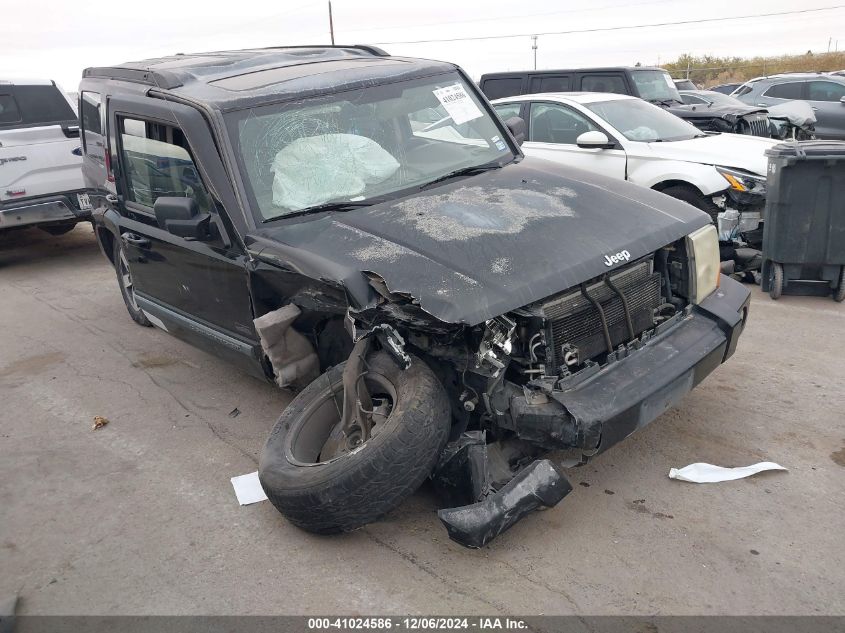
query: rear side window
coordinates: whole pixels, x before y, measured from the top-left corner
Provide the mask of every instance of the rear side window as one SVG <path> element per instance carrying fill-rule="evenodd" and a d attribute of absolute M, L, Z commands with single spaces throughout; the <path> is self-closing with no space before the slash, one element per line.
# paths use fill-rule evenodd
<path fill-rule="evenodd" d="M 77 117 L 70 104 L 55 85 L 18 85 L 2 86 L 0 94 L 0 127 L 14 127 L 21 126 L 32 127 L 65 123 L 76 124 Z"/>
<path fill-rule="evenodd" d="M 814 101 L 825 101 L 834 102 L 839 101 L 845 94 L 845 85 L 829 81 L 810 81 L 809 88 L 808 99 Z"/>
<path fill-rule="evenodd" d="M 542 76 L 532 78 L 531 83 L 531 92 L 567 92 L 571 90 L 571 78 L 568 76 Z"/>
<path fill-rule="evenodd" d="M 774 85 L 768 88 L 763 95 L 767 97 L 785 99 L 801 99 L 803 82 L 790 82 Z"/>
<path fill-rule="evenodd" d="M 623 77 L 616 75 L 585 75 L 582 77 L 581 90 L 588 92 L 600 92 L 622 94 L 628 94 Z"/>
<path fill-rule="evenodd" d="M 83 147 L 86 153 L 100 160 L 104 159 L 103 132 L 100 94 L 94 92 L 82 91 L 80 99 L 80 117 L 82 128 Z"/>
<path fill-rule="evenodd" d="M 494 99 L 518 95 L 522 92 L 522 77 L 511 77 L 509 78 L 497 78 L 485 80 L 483 87 L 483 92 L 490 100 Z"/>
<path fill-rule="evenodd" d="M 210 211 L 209 198 L 189 151 L 186 139 L 178 128 L 150 121 L 125 118 L 118 118 L 121 141 L 121 161 L 126 187 L 127 200 L 151 209 L 158 197 L 193 197 L 202 213 Z"/>
<path fill-rule="evenodd" d="M 11 94 L 0 94 L 0 125 L 21 122 L 21 117 L 20 112 L 15 99 Z"/>

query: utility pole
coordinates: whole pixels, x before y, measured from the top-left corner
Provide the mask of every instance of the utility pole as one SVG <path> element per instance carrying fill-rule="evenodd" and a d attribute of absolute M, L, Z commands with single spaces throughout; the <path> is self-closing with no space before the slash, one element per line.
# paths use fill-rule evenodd
<path fill-rule="evenodd" d="M 331 0 L 329 0 L 328 3 L 329 22 L 331 42 L 332 45 L 335 45 L 334 31 L 333 26 L 332 7 Z"/>
<path fill-rule="evenodd" d="M 534 70 L 538 69 L 537 68 L 537 47 L 538 49 L 537 42 L 538 38 L 537 34 L 532 36 L 533 44 L 532 46 L 534 58 Z"/>

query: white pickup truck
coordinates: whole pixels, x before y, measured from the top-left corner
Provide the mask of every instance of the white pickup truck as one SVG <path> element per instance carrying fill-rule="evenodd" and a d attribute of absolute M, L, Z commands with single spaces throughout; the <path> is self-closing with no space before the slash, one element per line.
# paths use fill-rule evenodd
<path fill-rule="evenodd" d="M 77 222 L 90 219 L 91 203 L 85 189 L 82 173 L 82 153 L 79 136 L 79 126 L 75 105 L 52 80 L 0 80 L 0 231 L 26 226 L 37 226 L 54 235 L 60 235 L 72 229 Z"/>

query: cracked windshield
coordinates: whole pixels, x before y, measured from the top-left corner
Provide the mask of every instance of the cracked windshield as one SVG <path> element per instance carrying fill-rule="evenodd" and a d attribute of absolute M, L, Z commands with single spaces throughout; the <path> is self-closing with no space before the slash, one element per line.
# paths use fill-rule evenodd
<path fill-rule="evenodd" d="M 497 168 L 513 157 L 504 134 L 460 75 L 451 73 L 432 78 L 389 84 L 291 103 L 274 104 L 229 114 L 229 126 L 260 222 L 327 205 L 365 205 L 403 191 L 461 172 Z"/>

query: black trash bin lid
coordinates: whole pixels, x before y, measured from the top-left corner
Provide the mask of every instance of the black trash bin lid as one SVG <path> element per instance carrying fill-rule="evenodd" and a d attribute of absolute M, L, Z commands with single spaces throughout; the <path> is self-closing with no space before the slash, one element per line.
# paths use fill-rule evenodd
<path fill-rule="evenodd" d="M 845 159 L 845 141 L 823 140 L 813 140 L 809 141 L 798 141 L 778 144 L 764 151 L 767 157 L 782 158 L 794 158 L 799 160 L 809 158 L 815 159 L 824 158 L 838 159 L 839 160 Z"/>

